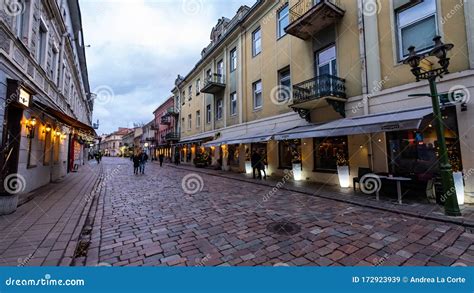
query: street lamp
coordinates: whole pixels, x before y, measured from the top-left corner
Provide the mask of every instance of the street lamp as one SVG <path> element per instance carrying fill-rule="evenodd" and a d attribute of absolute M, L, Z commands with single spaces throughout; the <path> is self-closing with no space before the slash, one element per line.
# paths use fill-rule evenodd
<path fill-rule="evenodd" d="M 456 194 L 452 171 L 452 167 L 449 160 L 444 132 L 444 128 L 437 88 L 436 82 L 436 78 L 440 78 L 449 73 L 448 68 L 451 60 L 447 57 L 447 53 L 455 46 L 452 44 L 444 44 L 440 36 L 436 36 L 433 40 L 435 44 L 434 48 L 427 54 L 417 54 L 414 46 L 408 47 L 409 55 L 403 63 L 410 65 L 413 73 L 416 78 L 417 82 L 421 80 L 428 80 L 430 85 L 430 89 L 437 137 L 439 146 L 439 158 L 440 168 L 443 190 L 443 196 L 445 200 L 445 214 L 449 216 L 461 216 Z M 428 71 L 423 70 L 420 66 L 420 61 L 429 56 L 436 57 L 439 61 L 440 68 L 433 69 Z"/>

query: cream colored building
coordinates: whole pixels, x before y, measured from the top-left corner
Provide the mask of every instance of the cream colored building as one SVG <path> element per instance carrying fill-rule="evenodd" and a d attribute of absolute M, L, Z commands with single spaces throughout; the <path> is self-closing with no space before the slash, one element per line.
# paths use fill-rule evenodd
<path fill-rule="evenodd" d="M 433 161 L 437 141 L 431 122 L 431 98 L 411 95 L 430 92 L 426 81 L 416 82 L 409 66 L 401 64 L 408 54 L 407 48 L 411 45 L 428 52 L 432 49 L 434 36 L 440 35 L 445 43 L 452 43 L 450 73 L 438 82 L 438 90 L 442 93 L 464 93 L 462 100 L 455 104 L 444 107 L 449 151 L 456 165 L 462 165 L 465 176 L 465 202 L 474 202 L 474 180 L 469 176 L 474 168 L 472 128 L 473 121 L 471 96 L 474 82 L 474 20 L 464 16 L 474 13 L 473 1 L 445 0 L 410 1 L 406 0 L 347 0 L 329 1 L 295 0 L 290 1 L 259 1 L 252 7 L 241 7 L 233 19 L 222 18 L 212 30 L 211 43 L 203 52 L 202 58 L 188 75 L 178 80 L 173 93 L 180 108 L 181 150 L 181 161 L 191 163 L 198 153 L 207 152 L 212 155 L 212 163 L 221 165 L 224 170 L 244 171 L 252 149 L 264 150 L 266 154 L 267 172 L 279 176 L 296 162 L 302 161 L 301 179 L 337 185 L 339 181 L 336 169 L 336 154 L 344 154 L 349 162 L 351 177 L 357 177 L 360 167 L 369 168 L 374 172 L 406 175 L 426 183 L 437 166 Z M 431 58 L 423 66 L 437 66 Z"/>

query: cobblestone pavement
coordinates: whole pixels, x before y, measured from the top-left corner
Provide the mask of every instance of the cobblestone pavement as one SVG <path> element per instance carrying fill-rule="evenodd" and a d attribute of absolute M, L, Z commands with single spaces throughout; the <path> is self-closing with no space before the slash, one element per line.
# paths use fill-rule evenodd
<path fill-rule="evenodd" d="M 474 265 L 474 235 L 461 226 L 425 220 L 348 204 L 255 184 L 181 170 L 168 166 L 161 168 L 156 164 L 148 164 L 145 175 L 133 175 L 131 162 L 124 159 L 106 159 L 104 161 L 106 172 L 106 192 L 100 196 L 94 211 L 91 243 L 86 257 L 76 262 L 91 265 L 136 266 L 140 265 L 159 266 L 208 266 L 227 265 L 249 266 L 260 265 L 271 266 L 278 265 L 300 266 L 305 265 L 328 266 L 393 266 L 401 265 L 424 266 Z M 293 223 L 299 226 L 293 235 L 282 235 L 268 230 L 267 226 L 275 222 Z"/>
<path fill-rule="evenodd" d="M 47 266 L 70 265 L 74 255 L 81 228 L 84 224 L 91 198 L 100 173 L 100 168 L 94 163 L 88 163 L 84 166 L 80 166 L 79 172 L 70 174 L 60 181 L 45 186 L 35 191 L 33 199 L 20 206 L 15 213 L 0 217 L 0 266 Z"/>

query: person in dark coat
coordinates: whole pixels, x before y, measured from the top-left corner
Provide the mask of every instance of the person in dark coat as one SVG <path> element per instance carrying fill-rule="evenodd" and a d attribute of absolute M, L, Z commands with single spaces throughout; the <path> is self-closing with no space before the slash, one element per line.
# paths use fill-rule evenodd
<path fill-rule="evenodd" d="M 145 166 L 148 160 L 148 155 L 144 152 L 142 151 L 139 156 L 139 165 L 140 173 L 143 174 L 144 174 L 145 170 Z"/>
<path fill-rule="evenodd" d="M 175 165 L 179 165 L 180 163 L 180 155 L 178 151 L 176 151 L 174 157 L 174 161 Z"/>
<path fill-rule="evenodd" d="M 260 154 L 256 151 L 255 150 L 252 154 L 251 159 L 251 163 L 253 171 L 253 179 L 256 179 L 255 171 L 256 172 L 257 170 L 258 174 L 258 179 L 262 179 L 260 171 L 259 166 L 261 159 L 261 158 Z"/>
<path fill-rule="evenodd" d="M 140 163 L 140 158 L 138 154 L 134 154 L 133 156 L 132 154 L 132 158 L 134 170 L 134 174 L 137 175 L 139 171 Z"/>
<path fill-rule="evenodd" d="M 160 167 L 163 167 L 164 157 L 164 156 L 165 155 L 161 154 L 160 153 L 159 158 Z"/>

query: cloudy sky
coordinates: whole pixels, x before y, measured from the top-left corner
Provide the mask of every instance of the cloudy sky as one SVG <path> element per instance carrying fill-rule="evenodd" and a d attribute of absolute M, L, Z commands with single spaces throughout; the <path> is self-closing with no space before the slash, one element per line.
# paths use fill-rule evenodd
<path fill-rule="evenodd" d="M 134 123 L 147 123 L 153 119 L 153 110 L 171 95 L 171 90 L 178 74 L 184 75 L 188 73 L 199 59 L 201 50 L 209 44 L 211 30 L 221 16 L 232 17 L 241 5 L 253 5 L 256 0 L 80 0 L 83 21 L 85 44 L 91 46 L 86 49 L 91 90 L 98 94 L 94 108 L 94 121 L 100 119 L 100 128 L 98 133 L 111 133 L 119 127 L 133 127 Z"/>

